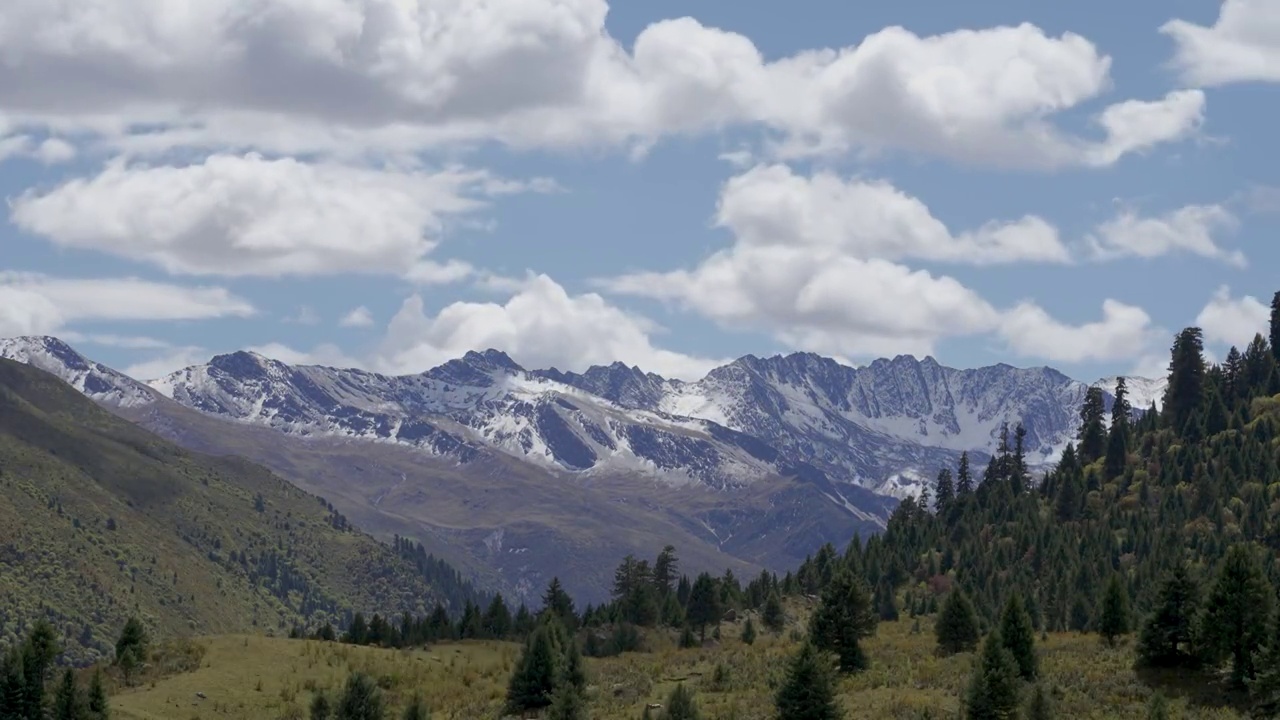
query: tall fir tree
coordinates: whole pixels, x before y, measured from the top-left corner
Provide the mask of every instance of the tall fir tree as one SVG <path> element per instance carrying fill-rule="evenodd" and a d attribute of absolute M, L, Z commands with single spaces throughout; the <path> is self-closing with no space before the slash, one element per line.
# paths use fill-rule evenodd
<path fill-rule="evenodd" d="M 792 658 L 788 666 L 786 676 L 778 690 L 775 700 L 779 720 L 841 720 L 843 715 L 836 696 L 834 670 L 830 661 L 812 642 L 805 642 Z"/>
<path fill-rule="evenodd" d="M 720 596 L 716 581 L 709 573 L 703 572 L 697 577 L 691 589 L 686 610 L 686 616 L 689 623 L 699 631 L 700 638 L 705 641 L 707 626 L 718 623 L 723 613 Z"/>
<path fill-rule="evenodd" d="M 1078 439 L 1077 453 L 1083 465 L 1087 465 L 1102 457 L 1106 447 L 1105 406 L 1102 388 L 1096 386 L 1092 386 L 1087 389 L 1084 402 L 1080 410 L 1080 427 Z"/>
<path fill-rule="evenodd" d="M 1185 564 L 1178 563 L 1160 584 L 1152 611 L 1143 622 L 1139 637 L 1137 651 L 1137 665 L 1152 667 L 1187 667 L 1195 664 L 1197 659 L 1194 646 L 1196 629 L 1194 625 L 1200 609 L 1199 589 L 1189 574 Z"/>
<path fill-rule="evenodd" d="M 1189 327 L 1179 333 L 1171 349 L 1171 358 L 1169 366 L 1169 381 L 1166 389 L 1161 417 L 1175 432 L 1185 434 L 1192 428 L 1191 424 L 1204 399 L 1206 368 L 1203 355 L 1203 331 L 1197 327 Z"/>
<path fill-rule="evenodd" d="M 558 618 L 551 612 L 529 637 L 509 681 L 506 705 L 508 713 L 519 713 L 540 710 L 549 706 L 561 676 L 560 649 L 557 644 L 558 634 L 555 629 L 559 624 Z"/>
<path fill-rule="evenodd" d="M 943 467 L 938 473 L 935 484 L 934 496 L 935 508 L 939 514 L 945 513 L 949 508 L 955 496 L 955 488 L 951 469 Z"/>
<path fill-rule="evenodd" d="M 950 592 L 943 605 L 935 625 L 938 651 L 944 655 L 948 655 L 976 650 L 979 640 L 978 618 L 973 606 L 966 595 L 957 587 Z"/>
<path fill-rule="evenodd" d="M 762 621 L 766 628 L 775 633 L 781 632 L 785 625 L 786 620 L 785 613 L 780 596 L 776 590 L 771 590 L 765 602 L 764 608 L 761 615 Z"/>
<path fill-rule="evenodd" d="M 579 619 L 572 599 L 564 589 L 558 577 L 553 577 L 543 596 L 543 613 L 553 614 L 563 628 L 570 632 L 575 632 L 579 625 Z"/>
<path fill-rule="evenodd" d="M 1002 613 L 1000 623 L 1000 635 L 1006 647 L 1017 664 L 1019 677 L 1032 682 L 1038 675 L 1038 659 L 1036 651 L 1033 624 L 1019 593 L 1015 592 L 1011 593 Z"/>
<path fill-rule="evenodd" d="M 1275 594 L 1274 590 L 1266 579 L 1251 547 L 1242 543 L 1230 547 L 1217 579 L 1208 596 L 1200 634 L 1206 658 L 1212 660 L 1230 659 L 1231 663 L 1231 680 L 1241 688 L 1254 678 L 1262 649 L 1269 639 L 1267 634 L 1271 624 Z"/>
<path fill-rule="evenodd" d="M 1107 439 L 1107 445 L 1104 462 L 1104 471 L 1107 479 L 1115 478 L 1123 474 L 1127 461 L 1130 406 L 1127 397 L 1126 379 L 1120 376 L 1117 381 L 1112 408 L 1112 417 Z"/>
<path fill-rule="evenodd" d="M 1016 661 L 1005 645 L 999 630 L 995 629 L 989 634 L 984 642 L 979 662 L 975 667 L 965 699 L 965 717 L 969 720 L 1014 720 L 1017 716 L 1020 703 L 1019 670 Z"/>
<path fill-rule="evenodd" d="M 1131 613 L 1127 592 L 1118 574 L 1113 573 L 1110 578 L 1101 605 L 1100 614 L 1096 623 L 1098 632 L 1110 647 L 1114 647 L 1118 638 L 1129 633 L 1131 628 Z"/>
<path fill-rule="evenodd" d="M 877 614 L 872 606 L 870 590 L 863 579 L 842 568 L 821 592 L 818 606 L 810 617 L 809 634 L 812 641 L 820 650 L 834 653 L 838 657 L 840 671 L 847 673 L 857 672 L 868 668 L 868 660 L 861 646 L 861 641 L 875 633 L 878 622 Z"/>
<path fill-rule="evenodd" d="M 53 715 L 53 720 L 85 720 L 85 708 L 82 696 L 76 684 L 74 671 L 68 668 L 63 671 L 62 677 L 54 696 Z"/>
<path fill-rule="evenodd" d="M 109 720 L 110 711 L 101 668 L 95 670 L 91 680 L 87 695 L 87 720 Z"/>
<path fill-rule="evenodd" d="M 958 496 L 965 496 L 973 492 L 974 487 L 969 457 L 967 451 L 962 451 L 959 462 L 956 480 L 956 492 Z"/>
<path fill-rule="evenodd" d="M 1271 304 L 1269 330 L 1270 348 L 1276 361 L 1280 364 L 1280 291 L 1277 291 L 1273 296 Z"/>

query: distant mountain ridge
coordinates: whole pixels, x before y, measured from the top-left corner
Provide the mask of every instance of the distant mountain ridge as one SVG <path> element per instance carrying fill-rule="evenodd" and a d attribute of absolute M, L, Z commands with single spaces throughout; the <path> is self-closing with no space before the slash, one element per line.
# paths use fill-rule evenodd
<path fill-rule="evenodd" d="M 400 443 L 464 464 L 488 447 L 553 471 L 583 475 L 638 474 L 674 484 L 694 482 L 721 488 L 739 486 L 807 464 L 823 472 L 837 487 L 850 484 L 897 497 L 918 493 L 922 484 L 966 450 L 980 462 L 995 448 L 1002 426 L 1024 425 L 1030 464 L 1050 464 L 1074 434 L 1087 385 L 1048 367 L 1018 368 L 1003 364 L 962 371 L 904 355 L 855 368 L 809 352 L 763 358 L 749 355 L 717 368 L 695 383 L 672 380 L 618 362 L 577 373 L 550 369 L 526 370 L 500 350 L 475 351 L 420 374 L 400 376 L 318 366 L 293 366 L 241 350 L 143 384 L 89 360 L 54 338 L 0 339 L 0 355 L 31 363 L 60 375 L 90 396 L 113 405 L 146 403 L 152 390 L 195 410 L 292 433 Z M 1163 393 L 1164 379 L 1131 378 L 1130 404 L 1140 409 Z M 1100 380 L 1110 405 L 1115 378 Z"/>

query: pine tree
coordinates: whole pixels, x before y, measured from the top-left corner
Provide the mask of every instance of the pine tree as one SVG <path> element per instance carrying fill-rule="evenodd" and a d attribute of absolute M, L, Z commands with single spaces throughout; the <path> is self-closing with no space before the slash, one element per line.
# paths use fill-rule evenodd
<path fill-rule="evenodd" d="M 1153 667 L 1176 667 L 1193 665 L 1196 661 L 1193 645 L 1195 638 L 1194 622 L 1199 612 L 1199 593 L 1196 584 L 1189 576 L 1185 566 L 1179 563 L 1161 583 L 1153 610 L 1144 622 L 1139 637 L 1137 652 L 1139 665 Z"/>
<path fill-rule="evenodd" d="M 674 546 L 666 545 L 657 557 L 653 568 L 652 579 L 655 587 L 664 598 L 674 591 L 679 567 L 678 557 Z"/>
<path fill-rule="evenodd" d="M 82 697 L 76 685 L 74 672 L 68 667 L 64 672 L 54 697 L 53 720 L 85 720 L 85 709 Z"/>
<path fill-rule="evenodd" d="M 502 596 L 500 592 L 492 599 L 485 612 L 481 623 L 485 636 L 494 639 L 504 639 L 511 634 L 513 622 L 511 614 Z"/>
<path fill-rule="evenodd" d="M 1127 398 L 1126 378 L 1120 377 L 1117 381 L 1112 409 L 1112 419 L 1108 435 L 1104 466 L 1105 476 L 1109 479 L 1117 477 L 1123 474 L 1127 461 L 1130 407 Z"/>
<path fill-rule="evenodd" d="M 1271 305 L 1269 329 L 1270 347 L 1276 361 L 1280 363 L 1280 290 L 1273 295 L 1273 299 Z"/>
<path fill-rule="evenodd" d="M 579 623 L 573 601 L 561 584 L 558 577 L 553 577 L 543 597 L 543 612 L 553 614 L 564 629 L 571 633 L 576 631 Z"/>
<path fill-rule="evenodd" d="M 943 467 L 939 472 L 936 480 L 934 493 L 936 510 L 940 514 L 945 513 L 950 506 L 955 496 L 955 488 L 951 469 Z"/>
<path fill-rule="evenodd" d="M 965 594 L 957 587 L 951 591 L 944 603 L 935 626 L 938 650 L 942 655 L 948 655 L 976 650 L 979 639 L 978 620 L 973 606 Z"/>
<path fill-rule="evenodd" d="M 1099 633 L 1110 647 L 1114 647 L 1117 638 L 1129 633 L 1131 629 L 1131 617 L 1128 596 L 1118 574 L 1112 574 L 1107 586 L 1101 605 L 1101 612 L 1097 622 L 1097 629 Z"/>
<path fill-rule="evenodd" d="M 516 668 L 507 687 L 507 711 L 516 714 L 531 710 L 539 710 L 550 705 L 561 671 L 559 664 L 559 649 L 556 642 L 556 633 L 551 625 L 559 622 L 555 619 L 553 614 L 529 636 L 525 644 L 525 650 L 516 663 Z"/>
<path fill-rule="evenodd" d="M 974 488 L 969 458 L 966 450 L 962 452 L 959 462 L 956 480 L 956 492 L 957 496 L 965 496 L 973 492 Z"/>
<path fill-rule="evenodd" d="M 551 701 L 546 714 L 546 720 L 586 720 L 586 706 L 585 699 L 580 691 L 569 685 L 561 685 L 552 693 Z"/>
<path fill-rule="evenodd" d="M 1271 624 L 1274 592 L 1264 575 L 1250 547 L 1244 543 L 1230 547 L 1217 580 L 1209 595 L 1200 633 L 1207 659 L 1216 660 L 1229 657 L 1232 663 L 1231 680 L 1239 687 L 1254 677 L 1258 658 L 1267 640 L 1266 634 Z"/>
<path fill-rule="evenodd" d="M 309 714 L 310 720 L 329 720 L 332 716 L 333 710 L 326 692 L 320 691 L 313 696 L 310 705 L 310 710 Z"/>
<path fill-rule="evenodd" d="M 665 712 L 662 720 L 700 720 L 701 716 L 692 692 L 681 682 L 672 691 L 668 696 L 665 705 Z"/>
<path fill-rule="evenodd" d="M 348 676 L 343 692 L 336 709 L 336 720 L 382 720 L 385 716 L 385 703 L 382 692 L 370 677 L 362 673 L 356 672 Z"/>
<path fill-rule="evenodd" d="M 1005 645 L 1017 664 L 1019 677 L 1032 682 L 1038 676 L 1038 660 L 1035 648 L 1034 631 L 1031 620 L 1018 593 L 1014 592 L 1010 595 L 1002 614 L 1000 624 L 1000 635 Z"/>
<path fill-rule="evenodd" d="M 683 649 L 688 649 L 700 646 L 699 639 L 690 626 L 686 624 L 682 629 L 679 641 L 679 647 Z"/>
<path fill-rule="evenodd" d="M 767 629 L 775 633 L 781 632 L 785 625 L 785 612 L 782 605 L 780 597 L 776 590 L 772 590 L 767 597 L 762 614 L 762 621 Z"/>
<path fill-rule="evenodd" d="M 704 572 L 699 575 L 692 586 L 686 610 L 686 616 L 689 623 L 699 631 L 700 638 L 705 641 L 707 625 L 718 623 L 722 615 L 720 595 L 716 586 L 716 582 L 708 573 Z"/>
<path fill-rule="evenodd" d="M 1148 720 L 1169 720 L 1170 716 L 1167 699 L 1162 692 L 1157 691 L 1152 696 L 1148 704 L 1147 713 Z"/>
<path fill-rule="evenodd" d="M 790 662 L 785 680 L 779 689 L 775 701 L 779 720 L 840 720 L 843 716 L 836 698 L 834 673 L 830 661 L 810 642 L 805 642 Z"/>
<path fill-rule="evenodd" d="M 1272 623 L 1269 642 L 1259 664 L 1256 678 L 1249 685 L 1254 717 L 1267 718 L 1280 717 L 1280 617 Z"/>
<path fill-rule="evenodd" d="M 741 638 L 744 643 L 748 645 L 752 645 L 756 638 L 756 633 L 752 619 L 748 617 L 745 622 L 741 634 Z"/>
<path fill-rule="evenodd" d="M 1180 433 L 1186 433 L 1203 401 L 1206 370 L 1203 354 L 1203 334 L 1200 328 L 1190 327 L 1179 333 L 1171 350 L 1170 373 L 1161 416 L 1174 431 Z"/>
<path fill-rule="evenodd" d="M 871 605 L 871 597 L 864 581 L 842 568 L 822 591 L 819 604 L 810 618 L 809 631 L 810 639 L 821 650 L 836 654 L 841 672 L 849 673 L 861 671 L 869 665 L 860 643 L 862 639 L 874 634 L 878 619 Z"/>
<path fill-rule="evenodd" d="M 405 709 L 402 714 L 402 720 L 430 720 L 430 713 L 421 695 L 415 694 L 410 701 L 409 705 Z"/>
<path fill-rule="evenodd" d="M 1016 661 L 1005 645 L 999 630 L 995 629 L 986 637 L 979 662 L 975 667 L 965 700 L 966 719 L 971 720 L 1012 720 L 1017 717 L 1020 702 L 1018 668 Z"/>
<path fill-rule="evenodd" d="M 87 698 L 87 720 L 109 720 L 110 712 L 101 670 L 97 669 L 92 677 Z"/>
<path fill-rule="evenodd" d="M 1105 407 L 1102 388 L 1092 386 L 1087 389 L 1085 399 L 1080 411 L 1081 422 L 1078 439 L 1077 453 L 1082 464 L 1087 465 L 1102 457 L 1105 450 L 1106 438 L 1106 430 L 1104 425 Z"/>

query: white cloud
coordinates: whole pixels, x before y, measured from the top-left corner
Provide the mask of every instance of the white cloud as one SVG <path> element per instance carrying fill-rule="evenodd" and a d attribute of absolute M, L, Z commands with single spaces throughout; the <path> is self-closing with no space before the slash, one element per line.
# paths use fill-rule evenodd
<path fill-rule="evenodd" d="M 374 322 L 371 311 L 366 306 L 360 306 L 351 310 L 340 319 L 339 324 L 342 327 L 348 327 L 359 328 L 372 326 Z"/>
<path fill-rule="evenodd" d="M 654 347 L 649 336 L 659 330 L 650 322 L 608 303 L 596 293 L 572 295 L 546 275 L 529 276 L 522 288 L 503 303 L 456 302 L 429 316 L 419 295 L 410 296 L 390 322 L 385 340 L 371 364 L 384 372 L 401 373 L 419 372 L 474 350 L 494 347 L 510 354 L 516 361 L 528 367 L 554 367 L 580 371 L 593 364 L 607 364 L 620 360 L 669 377 L 698 378 L 721 361 L 694 357 Z"/>
<path fill-rule="evenodd" d="M 492 180 L 486 172 L 447 170 L 436 173 L 377 171 L 327 163 L 310 164 L 291 159 L 269 160 L 253 153 L 245 156 L 213 155 L 199 163 L 180 167 L 131 165 L 115 160 L 93 178 L 71 180 L 44 193 L 29 191 L 12 202 L 11 219 L 18 226 L 62 246 L 93 249 L 152 264 L 176 274 L 246 276 L 319 275 L 337 273 L 405 273 L 435 248 L 448 216 L 474 211 L 483 202 L 464 194 Z"/>
<path fill-rule="evenodd" d="M 1256 297 L 1246 295 L 1239 298 L 1233 298 L 1230 293 L 1230 288 L 1224 285 L 1218 288 L 1204 308 L 1200 311 L 1194 323 L 1202 329 L 1206 341 L 1238 346 L 1243 349 L 1258 333 L 1266 333 L 1269 326 L 1270 308 Z"/>
<path fill-rule="evenodd" d="M 1224 0 L 1214 25 L 1207 27 L 1179 19 L 1171 20 L 1161 27 L 1161 32 L 1171 37 L 1177 45 L 1173 63 L 1180 71 L 1184 81 L 1192 85 L 1209 86 L 1251 81 L 1280 82 L 1280 5 L 1273 0 Z"/>
<path fill-rule="evenodd" d="M 40 144 L 35 153 L 39 160 L 48 165 L 60 164 L 74 159 L 77 153 L 75 146 L 65 140 L 58 138 L 47 138 Z"/>
<path fill-rule="evenodd" d="M 317 312 L 311 307 L 306 305 L 302 305 L 292 314 L 285 316 L 284 323 L 305 325 L 306 326 L 314 326 L 320 324 L 320 318 Z"/>
<path fill-rule="evenodd" d="M 92 279 L 66 279 L 26 273 L 0 272 L 0 335 L 53 334 L 73 323 L 81 321 L 165 321 L 207 319 L 223 317 L 247 317 L 255 312 L 252 305 L 221 287 L 185 287 L 130 278 Z"/>
<path fill-rule="evenodd" d="M 1053 38 L 1031 24 L 918 36 L 900 27 L 885 28 L 848 47 L 811 49 L 768 61 L 750 39 L 685 17 L 657 22 L 642 30 L 628 51 L 604 27 L 608 6 L 604 0 L 339 0 L 267 3 L 259 0 L 148 0 L 106 4 L 93 0 L 11 0 L 0 36 L 7 60 L 0 68 L 0 93 L 18 120 L 60 128 L 90 128 L 134 150 L 230 146 L 287 153 L 314 151 L 356 154 L 371 149 L 401 152 L 449 142 L 494 140 L 518 147 L 625 146 L 641 151 L 667 134 L 708 132 L 730 125 L 766 126 L 784 136 L 777 150 L 788 155 L 902 149 L 974 163 L 1039 167 L 1109 164 L 1125 152 L 1183 137 L 1194 129 L 1204 97 L 1193 92 L 1148 104 L 1170 122 L 1120 128 L 1100 115 L 1103 138 L 1091 140 L 1066 133 L 1053 125 L 1053 116 L 1096 98 L 1110 87 L 1110 60 L 1085 38 L 1070 32 Z"/>
<path fill-rule="evenodd" d="M 824 171 L 808 177 L 796 175 L 785 165 L 758 166 L 729 180 L 721 192 L 716 223 L 731 230 L 740 244 L 757 247 L 765 246 L 831 248 L 855 258 L 914 258 L 980 265 L 1029 261 L 1062 263 L 1070 259 L 1054 227 L 1039 217 L 1028 216 L 1009 222 L 991 222 L 976 229 L 955 234 L 931 214 L 926 204 L 883 181 L 846 179 Z"/>
<path fill-rule="evenodd" d="M 1236 229 L 1238 222 L 1233 214 L 1221 205 L 1189 205 L 1157 217 L 1142 217 L 1132 210 L 1124 210 L 1115 218 L 1099 225 L 1085 241 L 1095 257 L 1102 260 L 1123 257 L 1151 258 L 1179 252 L 1184 252 L 1242 267 L 1248 262 L 1241 251 L 1224 249 L 1215 241 L 1215 235 Z"/>
<path fill-rule="evenodd" d="M 1103 316 L 1101 320 L 1074 326 L 1057 321 L 1034 303 L 1021 303 L 1007 312 L 1002 319 L 999 332 L 1013 351 L 1019 354 L 1063 362 L 1105 361 L 1134 358 L 1147 351 L 1160 333 L 1151 326 L 1151 317 L 1141 308 L 1109 299 L 1102 304 Z"/>
<path fill-rule="evenodd" d="M 121 372 L 130 377 L 143 382 L 164 377 L 169 374 L 181 369 L 206 362 L 210 356 L 204 348 L 196 346 L 177 347 L 162 355 L 151 357 L 123 368 Z"/>

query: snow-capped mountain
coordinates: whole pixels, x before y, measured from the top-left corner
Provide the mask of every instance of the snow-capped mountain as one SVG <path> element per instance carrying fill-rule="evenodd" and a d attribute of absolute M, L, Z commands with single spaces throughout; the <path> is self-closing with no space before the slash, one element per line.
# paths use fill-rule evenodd
<path fill-rule="evenodd" d="M 145 404 L 160 394 L 188 407 L 231 420 L 266 426 L 294 435 L 335 437 L 408 445 L 462 465 L 494 449 L 551 471 L 590 476 L 641 475 L 674 484 L 696 482 L 718 488 L 743 487 L 762 477 L 816 473 L 834 488 L 854 486 L 897 497 L 916 494 L 941 466 L 953 466 L 964 450 L 980 464 L 997 445 L 1003 428 L 1025 427 L 1024 447 L 1031 465 L 1050 464 L 1074 434 L 1087 385 L 1049 368 L 1016 368 L 1005 364 L 962 370 L 944 367 L 930 357 L 897 356 L 856 369 L 808 352 L 765 358 L 747 356 L 716 369 L 697 382 L 680 382 L 617 363 L 579 373 L 524 369 L 499 350 L 472 352 L 419 375 L 389 376 L 360 370 L 290 365 L 249 352 L 231 353 L 144 384 L 86 359 L 57 339 L 32 337 L 0 341 L 0 354 L 53 371 L 96 399 L 111 404 Z M 1128 378 L 1130 402 L 1137 409 L 1147 407 L 1163 393 L 1163 380 Z M 1109 405 L 1116 378 L 1101 380 Z M 846 506 L 843 491 L 831 501 Z"/>
<path fill-rule="evenodd" d="M 157 394 L 145 385 L 115 370 L 86 358 L 59 339 L 45 336 L 27 336 L 0 339 L 0 357 L 24 363 L 58 376 L 88 397 L 98 402 L 116 406 L 139 406 L 152 402 Z"/>

